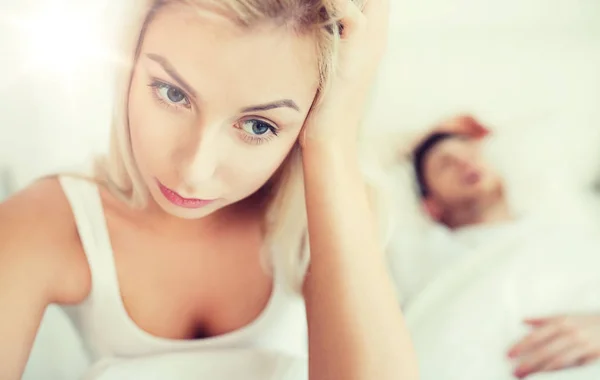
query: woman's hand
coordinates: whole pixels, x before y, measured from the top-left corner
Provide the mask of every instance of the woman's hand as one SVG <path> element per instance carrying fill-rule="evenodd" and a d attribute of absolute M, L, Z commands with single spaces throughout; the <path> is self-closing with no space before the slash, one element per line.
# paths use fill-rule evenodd
<path fill-rule="evenodd" d="M 600 359 L 600 314 L 594 315 L 568 316 L 528 320 L 524 322 L 532 327 L 532 331 L 509 351 L 509 357 L 517 359 L 519 363 L 514 375 L 521 378 L 540 372 L 554 371 L 572 367 L 585 365 Z"/>
<path fill-rule="evenodd" d="M 389 0 L 365 0 L 365 7 L 361 10 L 353 0 L 335 0 L 338 11 L 341 15 L 342 33 L 340 47 L 337 57 L 336 65 L 323 99 L 312 110 L 305 124 L 303 132 L 300 138 L 300 144 L 304 147 L 313 142 L 346 142 L 351 143 L 356 141 L 368 97 L 383 54 L 387 45 L 387 40 L 389 21 Z"/>

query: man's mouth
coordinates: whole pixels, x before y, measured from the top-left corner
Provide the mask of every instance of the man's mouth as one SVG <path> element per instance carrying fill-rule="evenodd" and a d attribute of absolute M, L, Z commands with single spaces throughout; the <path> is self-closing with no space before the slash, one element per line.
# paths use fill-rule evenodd
<path fill-rule="evenodd" d="M 471 170 L 466 173 L 463 177 L 463 182 L 468 185 L 474 185 L 478 183 L 481 179 L 482 176 L 481 176 L 480 172 L 475 170 Z"/>

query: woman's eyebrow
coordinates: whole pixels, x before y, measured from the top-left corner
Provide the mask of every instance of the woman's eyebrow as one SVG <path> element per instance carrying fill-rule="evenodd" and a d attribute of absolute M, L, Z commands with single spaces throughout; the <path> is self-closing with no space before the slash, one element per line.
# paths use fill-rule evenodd
<path fill-rule="evenodd" d="M 290 108 L 300 112 L 300 108 L 298 106 L 293 100 L 289 99 L 285 99 L 263 104 L 247 107 L 241 110 L 241 113 L 248 113 L 252 112 L 263 111 L 279 108 Z"/>
<path fill-rule="evenodd" d="M 149 53 L 145 55 L 151 60 L 159 64 L 170 77 L 188 93 L 195 98 L 197 97 L 197 93 L 192 86 L 188 84 L 169 61 L 166 57 L 153 53 Z M 241 113 L 247 113 L 271 110 L 278 108 L 289 108 L 294 110 L 300 112 L 299 106 L 292 99 L 283 99 L 280 100 L 263 104 L 246 107 L 241 110 Z"/>
<path fill-rule="evenodd" d="M 153 61 L 161 65 L 161 66 L 168 75 L 189 94 L 194 97 L 198 97 L 196 92 L 191 85 L 188 84 L 169 61 L 166 57 L 153 53 L 149 53 L 145 55 Z"/>

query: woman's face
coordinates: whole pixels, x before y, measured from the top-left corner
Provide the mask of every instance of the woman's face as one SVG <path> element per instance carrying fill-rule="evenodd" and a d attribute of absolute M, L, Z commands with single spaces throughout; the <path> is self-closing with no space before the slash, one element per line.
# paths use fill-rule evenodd
<path fill-rule="evenodd" d="M 154 200 L 168 213 L 183 218 L 198 218 L 251 195 L 266 183 L 282 163 L 295 144 L 318 88 L 317 52 L 313 38 L 307 35 L 299 35 L 284 27 L 268 25 L 244 30 L 222 16 L 179 5 L 162 8 L 148 26 L 134 71 L 129 96 L 128 112 L 132 149 L 136 162 Z"/>

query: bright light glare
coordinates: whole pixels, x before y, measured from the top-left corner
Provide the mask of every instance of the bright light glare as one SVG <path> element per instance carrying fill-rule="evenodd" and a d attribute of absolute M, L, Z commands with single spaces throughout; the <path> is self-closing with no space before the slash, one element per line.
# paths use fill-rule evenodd
<path fill-rule="evenodd" d="M 40 10 L 26 18 L 19 23 L 25 38 L 26 53 L 29 67 L 35 69 L 47 69 L 57 73 L 70 75 L 90 64 L 96 59 L 102 59 L 105 51 L 105 43 L 97 26 L 99 20 L 91 18 L 89 14 L 54 3 L 46 8 Z"/>

